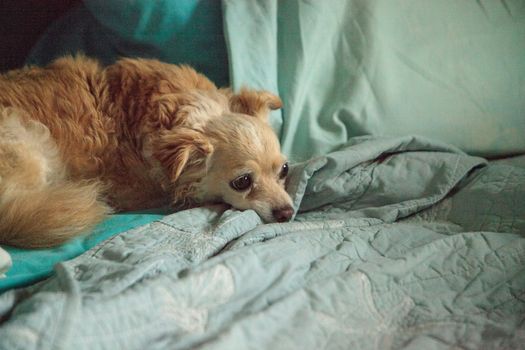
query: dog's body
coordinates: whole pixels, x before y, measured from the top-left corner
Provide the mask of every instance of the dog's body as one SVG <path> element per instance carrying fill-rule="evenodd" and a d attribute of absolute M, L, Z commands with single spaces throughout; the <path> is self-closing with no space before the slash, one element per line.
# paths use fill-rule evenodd
<path fill-rule="evenodd" d="M 222 201 L 240 209 L 254 209 L 267 221 L 286 221 L 292 216 L 291 200 L 284 190 L 284 178 L 287 167 L 276 138 L 267 122 L 268 110 L 280 107 L 280 99 L 268 93 L 245 90 L 235 96 L 228 90 L 217 89 L 213 83 L 189 67 L 165 64 L 155 60 L 124 59 L 104 69 L 96 61 L 81 57 L 60 59 L 45 68 L 25 68 L 0 76 L 0 242 L 25 247 L 34 247 L 55 245 L 91 227 L 112 210 L 135 210 L 158 207 L 169 204 L 182 208 L 205 202 Z"/>

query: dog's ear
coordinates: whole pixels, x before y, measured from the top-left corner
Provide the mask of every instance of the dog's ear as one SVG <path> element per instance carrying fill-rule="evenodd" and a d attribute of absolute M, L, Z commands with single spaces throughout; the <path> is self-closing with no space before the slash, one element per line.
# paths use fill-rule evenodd
<path fill-rule="evenodd" d="M 243 88 L 238 94 L 229 94 L 229 101 L 230 109 L 234 112 L 251 115 L 262 119 L 267 120 L 270 110 L 275 110 L 282 107 L 282 102 L 279 97 L 267 91 L 262 90 L 260 91 L 252 90 Z"/>
<path fill-rule="evenodd" d="M 152 101 L 154 106 L 150 119 L 156 127 L 163 129 L 172 129 L 184 123 L 191 114 L 194 108 L 194 102 L 189 94 L 185 93 L 160 93 L 157 95 L 152 97 Z"/>
<path fill-rule="evenodd" d="M 213 150 L 212 145 L 202 132 L 197 130 L 184 127 L 178 127 L 172 130 L 166 130 L 161 133 L 159 139 L 157 140 L 154 155 L 168 173 L 170 181 L 173 185 L 181 176 L 183 172 L 191 168 L 194 170 L 206 168 L 206 163 Z"/>

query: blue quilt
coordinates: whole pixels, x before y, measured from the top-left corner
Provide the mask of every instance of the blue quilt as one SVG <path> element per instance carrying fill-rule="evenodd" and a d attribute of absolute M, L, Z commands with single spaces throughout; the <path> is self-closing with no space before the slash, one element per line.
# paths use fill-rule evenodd
<path fill-rule="evenodd" d="M 293 223 L 263 224 L 254 211 L 239 212 L 216 206 L 183 211 L 108 239 L 77 258 L 56 265 L 54 278 L 23 290 L 12 290 L 0 295 L 0 348 L 5 349 L 118 349 L 185 349 L 308 348 L 313 349 L 454 348 L 524 348 L 525 280 L 525 168 L 486 163 L 485 159 L 468 156 L 452 147 L 418 138 L 357 138 L 338 151 L 295 166 L 291 171 L 288 188 L 299 211 Z"/>

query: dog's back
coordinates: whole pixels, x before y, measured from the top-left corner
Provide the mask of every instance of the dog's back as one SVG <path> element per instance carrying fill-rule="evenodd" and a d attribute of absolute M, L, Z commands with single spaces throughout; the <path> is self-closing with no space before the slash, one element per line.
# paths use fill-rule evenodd
<path fill-rule="evenodd" d="M 9 72 L 4 75 L 0 75 L 0 107 L 12 107 L 23 112 L 29 119 L 40 122 L 49 129 L 53 138 L 56 142 L 63 161 L 68 165 L 68 170 L 73 177 L 79 177 L 90 178 L 98 175 L 101 155 L 108 152 L 111 140 L 108 139 L 108 130 L 114 129 L 113 121 L 100 111 L 102 69 L 97 62 L 82 56 L 58 59 L 45 68 L 37 68 L 29 67 Z"/>

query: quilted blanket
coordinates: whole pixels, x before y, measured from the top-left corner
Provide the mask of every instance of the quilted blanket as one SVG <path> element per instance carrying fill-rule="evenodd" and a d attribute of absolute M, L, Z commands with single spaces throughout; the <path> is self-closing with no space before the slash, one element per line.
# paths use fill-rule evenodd
<path fill-rule="evenodd" d="M 0 296 L 0 349 L 21 349 L 358 349 L 525 348 L 525 169 L 502 164 L 488 164 L 484 159 L 468 156 L 452 147 L 416 137 L 374 139 L 357 137 L 337 151 L 294 166 L 287 185 L 299 213 L 291 223 L 264 225 L 254 211 L 239 212 L 220 205 L 183 211 L 115 236 L 76 258 L 56 265 L 54 277 L 28 288 L 8 291 Z"/>

